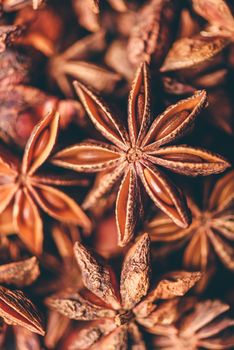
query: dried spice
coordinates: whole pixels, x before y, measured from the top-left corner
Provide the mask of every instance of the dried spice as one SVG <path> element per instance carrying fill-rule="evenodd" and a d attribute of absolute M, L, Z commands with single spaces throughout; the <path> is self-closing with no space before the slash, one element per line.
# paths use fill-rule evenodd
<path fill-rule="evenodd" d="M 129 60 L 133 65 L 138 65 L 143 61 L 150 61 L 151 56 L 155 64 L 160 65 L 165 56 L 173 38 L 175 32 L 174 30 L 176 26 L 176 20 L 178 16 L 179 8 L 179 2 L 174 1 L 152 0 L 140 9 L 137 14 L 136 23 L 131 32 L 131 33 L 128 45 L 128 54 Z"/>
<path fill-rule="evenodd" d="M 31 284 L 36 280 L 40 273 L 37 258 L 33 257 L 23 261 L 9 263 L 4 265 L 0 266 L 0 284 L 4 283 L 12 285 L 19 287 L 26 286 Z"/>
<path fill-rule="evenodd" d="M 169 304 L 167 310 L 163 310 L 165 319 L 169 313 L 174 315 L 174 319 L 169 324 L 162 327 L 155 327 L 154 333 L 160 335 L 155 338 L 154 344 L 157 349 L 172 349 L 185 350 L 208 349 L 229 349 L 233 348 L 234 340 L 233 334 L 234 320 L 222 315 L 229 309 L 229 306 L 217 300 L 210 300 L 198 302 L 194 299 L 191 304 L 189 299 L 184 298 L 182 301 L 177 300 L 177 302 L 173 305 Z"/>
<path fill-rule="evenodd" d="M 22 291 L 16 290 L 11 290 L 0 285 L 0 319 L 9 325 L 15 325 L 23 327 L 29 331 L 44 335 L 44 328 L 41 316 L 35 306 L 25 295 Z M 0 266 L 0 283 L 13 285 L 19 287 L 23 287 L 32 284 L 38 277 L 40 272 L 37 259 L 33 256 L 32 258 L 16 262 L 5 264 Z M 3 337 L 2 341 L 4 342 L 6 327 L 3 332 Z"/>
<path fill-rule="evenodd" d="M 233 245 L 234 231 L 234 194 L 233 190 L 234 186 L 234 172 L 232 171 L 221 178 L 215 185 L 211 192 L 204 191 L 204 201 L 205 207 L 200 208 L 189 198 L 189 206 L 192 213 L 193 221 L 189 228 L 183 229 L 178 228 L 169 218 L 162 214 L 156 216 L 146 225 L 145 229 L 150 235 L 152 240 L 156 242 L 173 242 L 178 241 L 187 245 L 184 252 L 184 267 L 190 269 L 206 271 L 213 250 L 226 267 L 233 271 L 234 269 L 234 249 Z"/>
<path fill-rule="evenodd" d="M 234 101 L 233 85 L 234 67 L 234 3 L 229 0 L 105 0 L 0 0 L 0 261 L 0 350 L 125 350 L 170 350 L 234 349 L 234 320 L 225 312 L 229 309 L 232 316 L 234 308 L 233 288 L 234 254 L 234 175 L 233 168 L 221 175 L 234 162 Z"/>
<path fill-rule="evenodd" d="M 1 164 L 1 213 L 13 202 L 13 219 L 18 234 L 22 240 L 30 249 L 41 255 L 43 240 L 43 229 L 42 220 L 38 210 L 38 206 L 42 208 L 45 212 L 59 220 L 70 222 L 81 225 L 84 229 L 89 230 L 91 225 L 89 219 L 73 199 L 69 197 L 64 193 L 51 186 L 52 185 L 70 185 L 78 182 L 77 181 L 64 178 L 60 179 L 58 177 L 44 174 L 35 174 L 36 170 L 46 161 L 52 150 L 56 140 L 58 129 L 59 115 L 55 112 L 51 112 L 35 127 L 26 146 L 21 166 L 19 166 L 18 160 L 14 157 L 7 155 L 2 149 Z"/>
<path fill-rule="evenodd" d="M 110 71 L 103 67 L 86 61 L 94 53 L 103 50 L 105 47 L 105 37 L 104 32 L 99 31 L 99 32 L 86 37 L 75 43 L 62 53 L 52 56 L 48 63 L 48 73 L 61 89 L 65 96 L 72 97 L 73 95 L 73 90 L 70 81 L 73 79 L 78 79 L 79 81 L 92 86 L 99 91 L 105 93 L 113 91 L 115 87 L 122 78 L 116 73 Z"/>
<path fill-rule="evenodd" d="M 53 158 L 52 162 L 60 166 L 82 172 L 96 172 L 106 170 L 110 170 L 109 174 L 88 198 L 82 206 L 86 209 L 95 204 L 98 198 L 102 197 L 113 185 L 118 180 L 123 177 L 117 197 L 116 210 L 116 218 L 119 235 L 119 243 L 122 247 L 130 241 L 137 223 L 137 216 L 141 209 L 142 201 L 139 178 L 155 205 L 163 211 L 180 227 L 187 227 L 190 222 L 188 210 L 182 194 L 166 177 L 161 171 L 160 167 L 168 168 L 174 172 L 190 176 L 207 175 L 224 171 L 229 165 L 227 161 L 217 155 L 201 149 L 184 146 L 164 146 L 185 134 L 194 122 L 195 118 L 206 102 L 206 95 L 204 91 L 197 92 L 194 96 L 169 107 L 168 109 L 152 122 L 152 113 L 150 109 L 149 73 L 146 63 L 138 69 L 129 97 L 128 118 L 129 135 L 123 123 L 119 122 L 109 110 L 102 100 L 90 90 L 81 84 L 75 83 L 75 87 L 86 110 L 95 127 L 110 141 L 114 144 L 113 146 L 102 142 L 92 141 L 69 147 L 57 153 Z"/>
<path fill-rule="evenodd" d="M 200 278 L 200 272 L 189 273 L 184 271 L 174 272 L 162 277 L 158 283 L 149 290 L 150 284 L 150 245 L 149 236 L 145 234 L 131 247 L 125 257 L 122 267 L 119 288 L 117 280 L 110 266 L 106 265 L 83 246 L 77 242 L 74 247 L 75 256 L 81 270 L 83 283 L 85 288 L 75 293 L 53 296 L 47 299 L 47 304 L 52 308 L 71 319 L 87 321 L 96 321 L 81 329 L 76 336 L 74 346 L 70 344 L 75 349 L 87 349 L 91 347 L 97 349 L 106 349 L 111 347 L 118 348 L 128 348 L 129 341 L 132 349 L 137 346 L 141 349 L 146 349 L 143 338 L 137 325 L 142 326 L 148 330 L 161 320 L 154 316 L 157 311 L 157 302 L 165 300 L 172 299 L 178 296 L 183 296 Z M 110 318 L 109 324 L 104 320 Z"/>
<path fill-rule="evenodd" d="M 31 331 L 39 334 L 44 335 L 44 331 L 42 327 L 42 322 L 40 317 L 35 307 L 30 300 L 26 298 L 22 291 L 12 291 L 4 287 L 0 287 L 0 316 L 7 324 L 12 325 L 17 324 L 21 326 L 25 327 Z"/>

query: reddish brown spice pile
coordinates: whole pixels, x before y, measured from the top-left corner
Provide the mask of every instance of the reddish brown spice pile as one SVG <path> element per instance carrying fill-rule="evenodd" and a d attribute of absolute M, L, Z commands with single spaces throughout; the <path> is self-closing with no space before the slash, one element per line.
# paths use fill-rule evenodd
<path fill-rule="evenodd" d="M 234 3 L 229 0 L 0 0 L 0 350 L 163 350 L 234 349 L 234 169 L 234 89 Z"/>

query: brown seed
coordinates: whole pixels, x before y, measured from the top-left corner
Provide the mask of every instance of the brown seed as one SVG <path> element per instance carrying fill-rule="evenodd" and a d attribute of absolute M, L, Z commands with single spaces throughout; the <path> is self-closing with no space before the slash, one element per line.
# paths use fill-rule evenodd
<path fill-rule="evenodd" d="M 44 149 L 48 143 L 50 137 L 50 133 L 48 129 L 45 129 L 41 134 L 38 139 L 34 146 L 34 152 L 33 157 L 34 159 L 38 157 Z"/>

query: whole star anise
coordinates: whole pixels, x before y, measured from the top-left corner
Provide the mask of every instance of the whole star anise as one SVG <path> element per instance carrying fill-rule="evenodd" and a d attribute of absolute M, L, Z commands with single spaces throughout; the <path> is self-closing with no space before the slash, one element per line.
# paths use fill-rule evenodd
<path fill-rule="evenodd" d="M 146 349 L 142 335 L 138 327 L 149 329 L 159 322 L 160 324 L 160 319 L 153 316 L 157 310 L 157 301 L 163 304 L 163 300 L 172 299 L 178 296 L 182 296 L 199 280 L 201 276 L 199 272 L 190 273 L 185 271 L 173 272 L 161 278 L 154 287 L 150 290 L 150 242 L 148 234 L 144 234 L 139 239 L 130 249 L 125 257 L 122 267 L 120 282 L 120 287 L 118 287 L 117 279 L 112 269 L 89 251 L 78 241 L 74 246 L 75 256 L 81 270 L 83 281 L 85 288 L 76 293 L 66 293 L 49 297 L 46 302 L 53 309 L 72 319 L 94 322 L 87 322 L 80 330 L 75 338 L 74 349 L 106 349 L 111 347 L 116 348 L 133 349 L 138 346 L 142 350 Z"/>
<path fill-rule="evenodd" d="M 189 98 L 171 106 L 152 122 L 152 114 L 150 108 L 150 101 L 149 74 L 147 65 L 143 63 L 138 70 L 129 96 L 128 119 L 128 133 L 123 123 L 118 121 L 99 97 L 86 87 L 76 82 L 74 86 L 88 114 L 94 125 L 113 145 L 97 141 L 87 142 L 69 147 L 57 153 L 52 159 L 52 163 L 81 172 L 98 172 L 108 169 L 109 173 L 87 199 L 83 205 L 86 209 L 95 204 L 99 198 L 113 187 L 113 185 L 123 177 L 117 196 L 116 211 L 116 218 L 119 235 L 119 245 L 124 246 L 129 242 L 133 235 L 139 214 L 142 200 L 140 181 L 156 206 L 166 213 L 180 227 L 187 227 L 190 222 L 189 213 L 183 195 L 160 169 L 164 167 L 174 172 L 190 176 L 207 175 L 224 171 L 230 164 L 220 156 L 202 149 L 190 147 L 185 145 L 177 146 L 165 146 L 180 137 L 188 131 L 194 122 L 197 115 L 206 102 L 206 91 L 200 91 Z"/>
<path fill-rule="evenodd" d="M 50 79 L 57 84 L 64 95 L 69 97 L 74 95 L 73 89 L 71 81 L 75 79 L 85 84 L 91 85 L 94 88 L 101 92 L 108 93 L 112 92 L 121 79 L 120 75 L 107 69 L 106 68 L 88 61 L 93 54 L 104 50 L 106 43 L 105 34 L 102 30 L 97 33 L 84 37 L 73 44 L 63 52 L 59 53 L 55 53 L 49 58 L 47 66 L 47 72 Z"/>
<path fill-rule="evenodd" d="M 162 326 L 154 329 L 154 333 L 159 335 L 155 337 L 154 343 L 155 349 L 180 350 L 221 349 L 219 350 L 229 349 L 233 349 L 234 345 L 234 338 L 233 334 L 234 324 L 234 320 L 223 314 L 229 309 L 229 306 L 218 300 L 208 300 L 199 302 L 196 300 L 189 300 L 189 298 L 184 298 L 182 301 L 178 300 L 173 304 L 175 305 L 169 304 L 167 310 L 164 310 L 163 318 L 172 321 Z"/>
<path fill-rule="evenodd" d="M 38 207 L 40 207 L 49 215 L 58 220 L 72 223 L 80 225 L 86 229 L 90 230 L 90 221 L 86 215 L 74 200 L 54 187 L 57 185 L 70 185 L 78 182 L 77 181 L 57 176 L 47 175 L 40 173 L 36 173 L 39 167 L 44 163 L 51 153 L 56 140 L 59 122 L 59 114 L 53 111 L 49 114 L 35 126 L 25 148 L 21 166 L 13 155 L 6 153 L 6 150 L 1 150 L 0 167 L 0 196 L 1 200 L 0 213 L 4 212 L 8 206 L 12 206 L 13 210 L 13 220 L 19 236 L 22 240 L 30 249 L 38 254 L 42 253 L 43 233 L 43 226 Z"/>
<path fill-rule="evenodd" d="M 150 221 L 146 225 L 145 230 L 150 234 L 152 241 L 171 242 L 180 241 L 186 244 L 184 255 L 184 267 L 197 270 L 206 270 L 211 259 L 211 255 L 214 251 L 226 267 L 234 272 L 234 247 L 233 247 L 234 233 L 234 171 L 231 171 L 217 181 L 209 196 L 205 191 L 204 198 L 205 207 L 199 208 L 192 199 L 189 199 L 189 206 L 191 209 L 193 221 L 189 228 L 183 229 L 179 229 L 169 218 L 164 215 L 157 215 Z"/>

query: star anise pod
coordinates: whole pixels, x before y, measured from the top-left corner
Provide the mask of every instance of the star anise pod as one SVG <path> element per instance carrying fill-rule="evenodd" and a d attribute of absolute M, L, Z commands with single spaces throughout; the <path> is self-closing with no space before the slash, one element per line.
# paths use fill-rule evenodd
<path fill-rule="evenodd" d="M 105 34 L 102 30 L 98 32 L 85 37 L 79 40 L 73 44 L 63 52 L 55 54 L 48 60 L 48 74 L 52 81 L 56 82 L 56 83 L 64 94 L 66 96 L 70 97 L 74 95 L 71 80 L 75 79 L 85 84 L 91 85 L 94 88 L 101 92 L 110 93 L 121 79 L 120 75 L 96 64 L 87 61 L 93 54 L 104 50 L 106 45 Z"/>
<path fill-rule="evenodd" d="M 144 60 L 149 62 L 152 56 L 153 62 L 158 66 L 161 64 L 171 44 L 171 42 L 175 34 L 177 27 L 179 10 L 181 6 L 179 2 L 171 0 L 167 1 L 161 0 L 152 0 L 145 3 L 141 9 L 136 13 L 136 22 L 131 31 L 127 48 L 129 61 L 134 65 L 138 65 Z"/>
<path fill-rule="evenodd" d="M 123 246 L 127 244 L 132 237 L 141 208 L 142 198 L 140 181 L 157 207 L 167 214 L 177 225 L 186 228 L 190 222 L 189 213 L 183 195 L 160 169 L 164 167 L 174 172 L 190 176 L 205 175 L 222 172 L 229 166 L 228 162 L 218 155 L 204 150 L 183 145 L 179 146 L 165 146 L 185 134 L 194 122 L 199 112 L 206 103 L 206 91 L 199 91 L 191 97 L 171 106 L 152 122 L 152 114 L 150 108 L 150 101 L 149 74 L 147 65 L 143 63 L 138 70 L 129 96 L 128 133 L 123 123 L 117 120 L 102 100 L 89 89 L 81 84 L 73 83 L 88 114 L 94 125 L 113 145 L 97 141 L 87 142 L 69 147 L 57 153 L 52 159 L 52 163 L 81 172 L 96 172 L 108 169 L 109 173 L 83 205 L 87 209 L 96 203 L 98 199 L 111 189 L 116 182 L 123 178 L 117 197 L 116 208 L 116 218 L 119 235 L 119 244 Z"/>
<path fill-rule="evenodd" d="M 173 305 L 169 304 L 167 310 L 163 310 L 162 316 L 168 321 L 172 318 L 171 315 L 174 315 L 172 322 L 166 324 L 160 327 L 155 327 L 154 332 L 156 335 L 154 341 L 155 349 L 180 350 L 221 349 L 219 350 L 229 349 L 233 349 L 234 345 L 234 320 L 223 314 L 229 309 L 229 306 L 218 300 L 209 300 L 198 302 L 196 300 L 190 301 L 188 297 L 178 301 Z"/>
<path fill-rule="evenodd" d="M 22 287 L 30 285 L 36 280 L 40 273 L 39 268 L 38 262 L 35 256 L 21 261 L 8 263 L 0 266 L 0 284 L 14 285 L 14 286 L 18 287 Z"/>
<path fill-rule="evenodd" d="M 218 35 L 231 38 L 233 41 L 234 29 L 234 18 L 232 14 L 230 9 L 227 4 L 224 0 L 208 0 L 205 2 L 201 0 L 192 0 L 192 4 L 195 11 L 202 17 L 207 20 L 210 26 L 209 30 Z"/>
<path fill-rule="evenodd" d="M 163 300 L 172 299 L 178 296 L 183 296 L 200 278 L 200 272 L 189 273 L 184 271 L 176 272 L 165 275 L 149 292 L 150 282 L 150 243 L 148 234 L 144 234 L 139 239 L 129 250 L 123 262 L 119 288 L 116 277 L 112 269 L 89 251 L 81 244 L 77 242 L 74 247 L 75 256 L 81 270 L 83 281 L 85 288 L 75 293 L 53 296 L 47 299 L 47 304 L 52 308 L 72 319 L 86 321 L 94 321 L 83 326 L 76 336 L 74 349 L 106 349 L 112 346 L 114 348 L 132 348 L 146 349 L 142 335 L 138 327 L 143 327 L 147 329 L 154 326 L 155 322 L 160 322 L 160 319 L 155 319 L 154 314 L 157 309 L 157 301 L 163 304 Z M 128 342 L 132 346 L 128 347 Z"/>
<path fill-rule="evenodd" d="M 199 208 L 191 198 L 189 200 L 189 206 L 191 210 L 193 219 L 192 224 L 187 229 L 179 229 L 169 218 L 164 215 L 157 215 L 150 221 L 146 225 L 145 229 L 150 235 L 152 240 L 158 242 L 165 242 L 170 243 L 180 241 L 186 245 L 184 253 L 184 266 L 189 269 L 202 270 L 206 270 L 210 261 L 214 251 L 227 268 L 234 271 L 234 245 L 233 247 L 234 234 L 234 171 L 231 171 L 217 181 L 213 189 L 209 195 L 205 190 L 204 199 L 205 207 Z"/>
<path fill-rule="evenodd" d="M 0 316 L 6 324 L 11 325 L 19 325 L 24 327 L 33 332 L 43 335 L 45 334 L 41 318 L 36 308 L 32 302 L 26 297 L 22 291 L 17 290 L 13 291 L 6 288 L 0 285 Z"/>
<path fill-rule="evenodd" d="M 205 116 L 210 123 L 222 129 L 229 134 L 233 134 L 232 99 L 227 91 L 228 87 L 228 76 L 227 61 L 225 57 L 225 49 L 231 42 L 229 38 L 212 35 L 205 35 L 201 33 L 197 33 L 189 37 L 182 37 L 175 41 L 166 58 L 160 70 L 163 73 L 162 80 L 165 92 L 171 96 L 176 95 L 186 95 L 192 91 L 203 88 L 207 89 L 209 106 L 208 111 Z M 222 105 L 222 118 L 220 118 L 220 113 L 219 106 Z"/>
<path fill-rule="evenodd" d="M 9 325 L 17 325 L 22 326 L 33 332 L 44 335 L 44 331 L 41 318 L 33 303 L 25 296 L 23 292 L 18 290 L 12 291 L 1 285 L 0 288 L 0 318 Z M 20 287 L 26 286 L 32 284 L 37 278 L 39 274 L 39 268 L 37 259 L 33 257 L 28 259 L 16 262 L 5 264 L 0 266 L 0 283 L 8 284 Z"/>
<path fill-rule="evenodd" d="M 184 69 L 193 68 L 200 65 L 205 63 L 203 62 L 208 62 L 212 58 L 221 52 L 230 42 L 230 40 L 225 38 L 221 38 L 217 36 L 210 36 L 206 37 L 199 33 L 189 38 L 182 38 L 175 41 L 160 69 L 161 72 L 175 71 Z"/>
<path fill-rule="evenodd" d="M 0 178 L 1 200 L 0 213 L 4 211 L 13 201 L 13 218 L 18 235 L 22 240 L 30 249 L 38 254 L 42 253 L 43 235 L 43 226 L 38 207 L 40 207 L 49 215 L 58 220 L 77 224 L 88 230 L 90 229 L 90 222 L 88 218 L 75 201 L 64 193 L 54 187 L 57 185 L 70 185 L 78 182 L 66 178 L 36 173 L 37 169 L 42 166 L 51 153 L 56 140 L 59 122 L 59 114 L 54 111 L 49 114 L 35 126 L 25 148 L 21 166 L 15 157 L 7 154 L 5 150 L 2 149 L 0 163 Z"/>
<path fill-rule="evenodd" d="M 56 12 L 51 8 L 46 8 L 38 13 L 35 20 L 32 19 L 28 29 L 18 42 L 22 45 L 33 47 L 47 57 L 46 68 L 46 77 L 51 85 L 56 84 L 64 94 L 69 97 L 74 95 L 71 81 L 75 79 L 92 86 L 99 91 L 107 93 L 112 91 L 121 79 L 120 75 L 111 71 L 105 67 L 88 61 L 93 55 L 104 51 L 107 45 L 104 30 L 97 33 L 86 36 L 77 41 L 61 52 L 58 52 L 57 47 L 63 44 L 61 38 L 63 33 L 63 29 L 61 24 L 61 20 Z M 33 11 L 24 11 L 19 14 L 16 23 L 29 23 L 28 16 L 34 18 L 36 13 Z M 52 24 L 60 29 L 52 33 L 48 32 L 48 27 L 50 28 Z M 56 34 L 60 31 L 61 35 Z"/>

